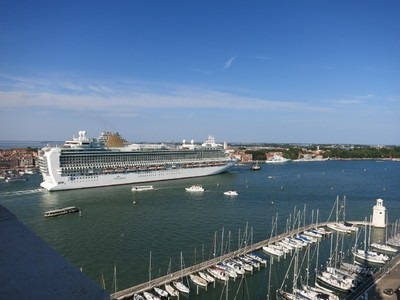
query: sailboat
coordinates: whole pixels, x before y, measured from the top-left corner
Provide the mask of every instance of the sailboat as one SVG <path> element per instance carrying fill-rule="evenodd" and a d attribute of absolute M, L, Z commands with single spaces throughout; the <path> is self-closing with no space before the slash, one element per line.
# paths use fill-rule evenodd
<path fill-rule="evenodd" d="M 351 233 L 358 230 L 356 226 L 349 226 L 345 225 L 345 201 L 346 197 L 344 196 L 343 204 L 340 209 L 340 211 L 343 207 L 343 222 L 339 222 L 339 197 L 338 195 L 335 202 L 336 212 L 336 222 L 334 223 L 328 223 L 327 226 L 329 228 L 339 232 L 350 233 Z"/>
<path fill-rule="evenodd" d="M 289 267 L 286 274 L 284 278 L 288 278 L 288 273 L 291 269 L 291 266 L 294 261 L 293 272 L 292 293 L 288 291 L 283 290 L 283 286 L 285 283 L 285 281 L 283 281 L 281 286 L 277 291 L 280 296 L 285 299 L 290 300 L 298 300 L 303 299 L 305 298 L 296 294 L 297 290 L 298 272 L 298 259 L 299 251 L 297 248 L 294 255 L 291 260 Z"/>
<path fill-rule="evenodd" d="M 389 261 L 389 256 L 384 254 L 373 251 L 368 250 L 367 243 L 367 228 L 365 224 L 364 229 L 364 249 L 358 249 L 357 246 L 357 238 L 356 241 L 355 246 L 353 251 L 353 255 L 358 259 L 367 262 L 378 264 L 384 264 Z"/>
<path fill-rule="evenodd" d="M 322 299 L 327 300 L 339 300 L 339 298 L 331 292 L 329 290 L 316 287 L 309 286 L 308 283 L 309 274 L 308 272 L 309 268 L 307 265 L 306 271 L 307 269 L 306 278 L 306 284 L 302 285 L 301 287 L 297 287 L 297 282 L 299 278 L 298 271 L 302 268 L 299 268 L 298 262 L 299 250 L 297 249 L 293 258 L 294 258 L 294 271 L 292 288 L 292 292 L 284 291 L 283 292 L 282 287 L 278 291 L 281 296 L 285 299 L 290 300 L 318 300 Z M 309 256 L 310 247 L 307 248 L 305 255 Z M 309 259 L 306 263 L 309 264 Z M 318 252 L 318 246 L 317 249 Z"/>
<path fill-rule="evenodd" d="M 189 294 L 190 290 L 183 282 L 183 273 L 182 275 L 183 269 L 183 260 L 182 251 L 181 254 L 181 276 L 180 280 L 182 281 L 174 281 L 172 282 L 175 288 L 179 291 L 185 294 Z"/>
<path fill-rule="evenodd" d="M 375 249 L 386 252 L 395 253 L 397 253 L 398 250 L 395 248 L 387 244 L 387 227 L 389 226 L 385 226 L 385 238 L 384 243 L 372 243 L 369 245 Z M 387 220 L 387 217 L 386 218 Z"/>
<path fill-rule="evenodd" d="M 355 287 L 355 283 L 353 279 L 349 277 L 344 276 L 336 271 L 336 263 L 337 265 L 336 259 L 334 259 L 332 264 L 332 258 L 337 258 L 336 257 L 338 252 L 338 233 L 337 235 L 335 251 L 331 249 L 331 265 L 326 268 L 326 270 L 322 271 L 317 275 L 317 279 L 320 283 L 333 289 L 339 291 L 344 292 L 348 292 Z M 332 244 L 332 239 L 330 243 Z M 333 235 L 332 238 L 333 240 Z M 319 241 L 318 244 L 319 246 Z"/>
<path fill-rule="evenodd" d="M 171 297 L 179 296 L 179 292 L 173 288 L 170 284 L 165 284 L 164 289 L 165 287 L 165 289 Z"/>

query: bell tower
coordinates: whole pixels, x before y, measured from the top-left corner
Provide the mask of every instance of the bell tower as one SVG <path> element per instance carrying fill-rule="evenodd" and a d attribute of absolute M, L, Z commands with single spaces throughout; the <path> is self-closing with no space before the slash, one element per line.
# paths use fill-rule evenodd
<path fill-rule="evenodd" d="M 376 204 L 373 208 L 373 213 L 372 224 L 370 224 L 374 227 L 385 228 L 386 226 L 386 209 L 383 205 L 383 199 L 380 198 L 376 200 Z"/>

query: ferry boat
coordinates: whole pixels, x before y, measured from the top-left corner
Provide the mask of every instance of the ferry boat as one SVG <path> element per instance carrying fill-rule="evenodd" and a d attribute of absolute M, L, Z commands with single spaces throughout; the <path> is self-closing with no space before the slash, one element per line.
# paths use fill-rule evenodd
<path fill-rule="evenodd" d="M 133 191 L 141 191 L 152 190 L 154 189 L 153 185 L 145 185 L 141 186 L 134 186 L 130 189 Z"/>
<path fill-rule="evenodd" d="M 41 186 L 50 191 L 66 190 L 126 184 L 131 184 L 214 175 L 226 172 L 234 166 L 237 161 L 229 156 L 225 144 L 217 144 L 211 135 L 203 144 L 195 144 L 193 140 L 189 143 L 184 142 L 180 145 L 152 144 L 128 144 L 118 133 L 104 132 L 97 138 L 88 138 L 85 131 L 80 131 L 78 137 L 67 141 L 61 146 L 50 146 L 43 148 L 39 151 L 39 164 L 43 179 Z"/>
<path fill-rule="evenodd" d="M 67 214 L 72 213 L 78 212 L 80 211 L 78 207 L 72 206 L 74 207 L 68 207 L 60 209 L 53 210 L 47 211 L 44 213 L 44 217 L 53 217 Z"/>

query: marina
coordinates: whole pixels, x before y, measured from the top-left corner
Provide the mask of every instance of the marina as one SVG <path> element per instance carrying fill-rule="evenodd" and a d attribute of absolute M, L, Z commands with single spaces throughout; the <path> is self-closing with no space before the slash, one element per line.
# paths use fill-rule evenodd
<path fill-rule="evenodd" d="M 234 269 L 229 262 L 234 262 L 243 266 L 245 262 L 253 266 L 248 270 L 252 276 L 254 272 L 260 271 L 261 267 L 267 268 L 267 260 L 271 261 L 286 254 L 282 259 L 290 259 L 299 254 L 302 248 L 309 250 L 312 244 L 319 244 L 323 236 L 330 236 L 333 232 L 328 232 L 323 228 L 330 227 L 331 222 L 323 222 L 318 225 L 314 224 L 298 228 L 237 250 L 186 268 L 115 293 L 111 295 L 111 299 L 129 299 L 134 295 L 142 294 L 146 295 L 149 289 L 155 289 L 159 286 L 168 285 L 172 282 L 181 286 L 177 289 L 186 294 L 192 291 L 181 282 L 185 278 L 190 277 L 197 287 L 194 292 L 199 294 L 199 286 L 207 289 L 208 284 L 212 282 L 215 289 L 215 279 L 225 283 L 240 276 L 245 277 L 245 269 Z M 382 268 L 378 268 L 376 264 L 381 264 L 380 260 L 369 260 L 372 265 L 360 267 L 361 263 L 343 263 L 340 257 L 341 263 L 330 264 L 325 271 L 320 269 L 320 274 L 316 277 L 314 286 L 296 288 L 296 283 L 293 283 L 293 289 L 292 293 L 279 290 L 280 296 L 285 299 L 291 299 L 298 296 L 300 300 L 305 295 L 309 295 L 310 299 L 337 299 L 353 299 L 352 293 L 355 291 L 375 273 L 381 273 Z M 276 245 L 285 240 L 293 240 L 292 246 L 288 246 L 286 251 L 278 252 L 279 250 L 270 245 Z M 307 234 L 321 232 L 319 239 L 307 238 Z M 382 254 L 376 254 L 380 257 L 385 257 L 384 264 L 389 263 L 389 256 Z M 207 282 L 204 275 L 200 276 L 195 274 L 207 274 L 213 278 Z M 345 232 L 340 229 L 335 232 L 337 238 Z M 361 258 L 362 263 L 366 263 L 364 258 L 355 254 L 354 259 Z M 363 223 L 356 221 L 349 221 L 350 225 Z M 335 254 L 335 260 L 338 253 L 331 253 L 331 260 Z M 271 251 L 266 251 L 266 247 L 271 247 Z M 300 247 L 295 246 L 295 239 Z M 357 272 L 355 268 L 361 268 Z"/>
<path fill-rule="evenodd" d="M 399 175 L 398 163 L 394 162 L 377 163 L 373 161 L 327 161 L 308 164 L 307 162 L 264 165 L 260 172 L 252 172 L 248 166 L 236 166 L 231 172 L 215 176 L 154 183 L 154 190 L 150 193 L 132 193 L 130 185 L 51 193 L 37 188 L 42 178 L 35 174 L 27 181 L 25 190 L 1 182 L 1 203 L 17 215 L 21 220 L 92 279 L 99 283 L 103 273 L 106 290 L 113 294 L 141 285 L 151 287 L 148 283 L 167 275 L 176 274 L 179 280 L 182 269 L 194 268 L 225 255 L 287 233 L 288 229 L 297 230 L 297 225 L 293 228 L 293 216 L 306 213 L 305 224 L 331 222 L 336 223 L 335 212 L 329 217 L 338 194 L 341 201 L 346 194 L 346 220 L 359 220 L 358 227 L 362 229 L 364 218 L 370 215 L 377 198 L 383 197 L 389 220 L 392 224 L 400 214 L 397 196 L 400 192 L 395 180 Z M 246 299 L 265 299 L 269 289 L 270 299 L 275 299 L 275 293 L 281 286 L 293 254 L 272 257 L 261 250 L 256 252 L 267 260 L 267 266 L 229 280 L 229 290 L 233 299 L 238 290 L 249 295 Z M 189 279 L 190 292 L 186 297 L 190 299 L 219 299 L 225 291 L 225 284 L 219 280 L 209 284 L 207 289 L 200 287 L 197 295 L 197 285 Z M 71 206 L 78 203 L 85 213 L 83 218 L 62 218 L 45 222 L 42 213 L 55 207 Z M 325 264 L 329 257 L 330 238 L 322 237 L 320 247 L 320 264 Z M 344 233 L 346 249 L 354 247 L 356 232 Z M 371 238 L 373 242 L 384 241 L 385 230 L 372 230 Z M 205 187 L 205 193 L 186 193 L 185 188 L 195 184 Z M 233 199 L 224 196 L 223 191 L 236 190 L 240 196 Z M 346 250 L 346 261 L 352 263 L 351 251 Z M 364 237 L 364 230 L 359 230 L 360 248 Z M 392 228 L 388 227 L 387 236 L 392 237 Z M 147 259 L 151 251 L 151 269 Z M 271 284 L 267 283 L 271 271 Z M 155 285 L 165 289 L 165 284 Z M 132 206 L 133 196 L 137 204 Z"/>

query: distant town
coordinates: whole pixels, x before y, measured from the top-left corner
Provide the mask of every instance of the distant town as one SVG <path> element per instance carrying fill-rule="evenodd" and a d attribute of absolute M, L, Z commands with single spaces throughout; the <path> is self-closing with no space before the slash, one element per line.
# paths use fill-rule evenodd
<path fill-rule="evenodd" d="M 318 145 L 310 144 L 306 145 L 294 144 L 229 144 L 228 149 L 231 156 L 237 159 L 241 163 L 245 164 L 257 161 L 271 161 L 278 157 L 287 160 L 303 160 L 307 161 L 312 160 L 343 159 L 368 159 L 391 160 L 400 161 L 400 146 L 379 146 L 357 145 Z M 33 173 L 38 171 L 38 148 L 23 148 L 0 149 L 0 174 L 3 178 L 6 173 L 18 175 L 25 173 Z"/>

